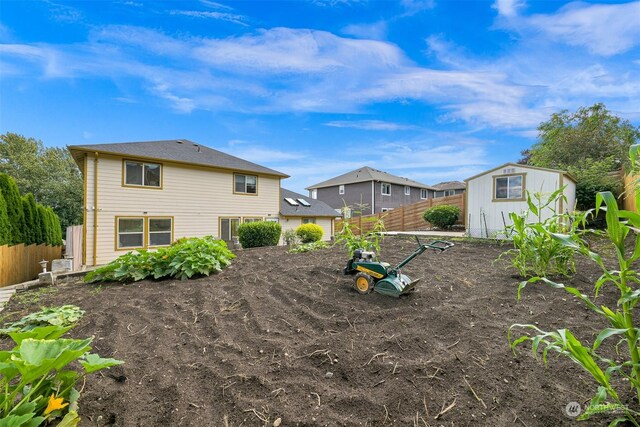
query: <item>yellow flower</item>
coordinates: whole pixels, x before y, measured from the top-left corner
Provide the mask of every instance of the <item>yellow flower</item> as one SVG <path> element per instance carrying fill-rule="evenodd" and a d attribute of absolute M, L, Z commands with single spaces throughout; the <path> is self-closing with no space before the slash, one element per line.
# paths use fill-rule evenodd
<path fill-rule="evenodd" d="M 53 411 L 66 407 L 69 403 L 61 403 L 65 400 L 61 397 L 59 398 L 55 398 L 55 394 L 52 394 L 50 398 L 49 399 L 47 407 L 44 412 L 44 415 L 47 415 Z"/>

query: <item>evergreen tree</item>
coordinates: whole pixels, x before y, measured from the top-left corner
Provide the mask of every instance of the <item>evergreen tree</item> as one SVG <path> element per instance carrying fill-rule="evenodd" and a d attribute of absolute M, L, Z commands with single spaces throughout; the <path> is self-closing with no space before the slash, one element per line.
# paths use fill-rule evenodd
<path fill-rule="evenodd" d="M 63 243 L 63 235 L 59 217 L 57 216 L 55 212 L 52 208 L 48 207 L 51 219 L 52 231 L 53 231 L 52 236 L 52 244 L 56 246 L 61 246 Z"/>
<path fill-rule="evenodd" d="M 48 227 L 46 221 L 46 212 L 44 208 L 40 203 L 36 203 L 36 218 L 38 230 L 37 234 L 36 239 L 37 244 L 48 244 L 47 239 L 47 229 Z"/>
<path fill-rule="evenodd" d="M 23 196 L 23 205 L 26 228 L 24 243 L 27 245 L 35 244 L 41 240 L 41 230 L 40 223 L 38 220 L 37 206 L 33 194 L 29 193 L 25 196 Z"/>
<path fill-rule="evenodd" d="M 11 224 L 10 224 L 7 212 L 7 206 L 1 190 L 0 191 L 0 246 L 6 245 L 11 243 Z"/>
<path fill-rule="evenodd" d="M 23 203 L 18 188 L 14 179 L 8 175 L 0 172 L 0 191 L 2 191 L 6 204 L 7 213 L 10 224 L 10 244 L 16 244 L 25 242 L 25 236 L 23 236 L 26 227 L 23 210 Z"/>

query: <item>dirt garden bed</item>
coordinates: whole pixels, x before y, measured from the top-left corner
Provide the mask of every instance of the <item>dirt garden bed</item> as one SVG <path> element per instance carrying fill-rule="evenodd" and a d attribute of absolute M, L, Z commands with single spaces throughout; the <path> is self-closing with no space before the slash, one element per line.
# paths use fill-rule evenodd
<path fill-rule="evenodd" d="M 95 336 L 94 349 L 102 355 L 124 360 L 126 364 L 88 378 L 82 396 L 80 413 L 86 426 L 247 426 L 270 425 L 280 417 L 282 426 L 486 425 L 507 426 L 556 426 L 577 424 L 563 413 L 568 402 L 587 403 L 595 388 L 590 377 L 569 361 L 552 356 L 546 370 L 524 347 L 514 359 L 506 339 L 509 324 L 538 322 L 543 329 L 569 327 L 581 338 L 592 342 L 594 331 L 603 327 L 601 321 L 568 296 L 540 285 L 525 289 L 523 301 L 516 303 L 516 282 L 512 272 L 492 263 L 506 247 L 488 243 L 456 242 L 456 246 L 443 254 L 425 253 L 402 271 L 412 277 L 425 277 L 415 293 L 399 299 L 373 294 L 361 296 L 351 288 L 352 279 L 341 273 L 346 253 L 339 247 L 308 254 L 290 254 L 282 247 L 241 251 L 231 267 L 216 276 L 187 281 L 146 281 L 129 285 L 100 285 L 70 284 L 43 291 L 32 291 L 13 299 L 3 312 L 11 320 L 43 306 L 74 304 L 87 311 L 81 322 L 72 332 L 73 337 Z M 414 249 L 415 241 L 400 236 L 387 238 L 382 245 L 384 261 L 397 262 Z M 568 282 L 590 293 L 599 272 L 587 262 L 579 261 L 579 273 Z M 602 419 L 580 425 L 603 425 Z M 11 345 L 7 339 L 0 341 L 2 349 Z"/>

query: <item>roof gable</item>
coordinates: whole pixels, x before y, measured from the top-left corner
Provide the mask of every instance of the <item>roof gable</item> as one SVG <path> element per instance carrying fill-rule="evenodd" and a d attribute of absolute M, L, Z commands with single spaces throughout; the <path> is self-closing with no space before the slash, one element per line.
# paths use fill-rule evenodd
<path fill-rule="evenodd" d="M 188 140 L 164 140 L 160 141 L 152 141 L 83 145 L 67 146 L 77 162 L 78 155 L 84 152 L 95 152 L 120 156 L 167 161 L 179 163 L 212 167 L 231 170 L 242 171 L 285 177 L 288 175 L 208 147 Z"/>
<path fill-rule="evenodd" d="M 539 167 L 528 165 L 509 162 L 478 174 L 464 180 L 467 184 L 469 181 L 496 171 L 510 166 L 534 170 L 538 170 L 542 171 L 553 172 L 560 174 L 570 179 L 575 183 L 576 179 L 571 174 L 566 171 L 555 169 Z"/>
<path fill-rule="evenodd" d="M 432 187 L 407 178 L 394 175 L 366 166 L 360 168 L 308 187 L 306 189 L 311 189 L 329 187 L 340 185 L 350 184 L 363 182 L 374 181 L 387 182 L 393 184 L 409 186 L 420 188 L 433 189 Z"/>

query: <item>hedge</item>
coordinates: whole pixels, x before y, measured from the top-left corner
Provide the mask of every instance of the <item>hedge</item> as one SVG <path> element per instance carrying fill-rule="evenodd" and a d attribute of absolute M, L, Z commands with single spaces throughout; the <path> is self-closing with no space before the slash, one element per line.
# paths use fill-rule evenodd
<path fill-rule="evenodd" d="M 257 222 L 250 222 L 241 224 L 238 228 L 239 241 L 243 248 L 247 248 L 267 246 L 276 246 L 280 240 L 281 230 L 281 225 L 276 222 L 259 221 Z"/>

